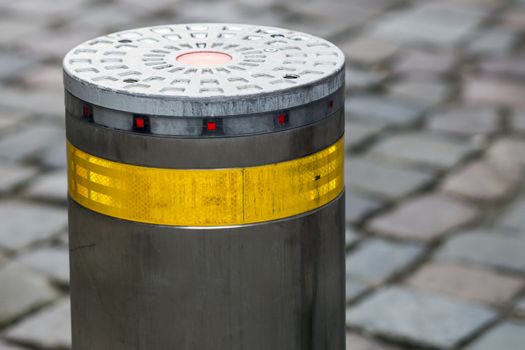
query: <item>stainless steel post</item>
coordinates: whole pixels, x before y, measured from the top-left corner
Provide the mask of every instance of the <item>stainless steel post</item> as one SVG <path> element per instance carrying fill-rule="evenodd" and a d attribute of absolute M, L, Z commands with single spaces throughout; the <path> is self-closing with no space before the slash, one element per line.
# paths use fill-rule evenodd
<path fill-rule="evenodd" d="M 73 344 L 73 350 L 237 350 L 344 350 L 344 178 L 343 174 L 344 88 L 344 55 L 331 43 L 310 35 L 279 28 L 234 24 L 187 24 L 129 30 L 90 40 L 71 50 L 64 59 L 69 183 L 69 218 Z"/>

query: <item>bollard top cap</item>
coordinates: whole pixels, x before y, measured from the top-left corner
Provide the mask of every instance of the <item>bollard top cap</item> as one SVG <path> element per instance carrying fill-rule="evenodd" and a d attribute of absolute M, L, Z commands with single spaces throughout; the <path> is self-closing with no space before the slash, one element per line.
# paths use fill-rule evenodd
<path fill-rule="evenodd" d="M 64 58 L 64 83 L 67 91 L 78 98 L 102 107 L 135 113 L 171 116 L 231 115 L 260 113 L 298 106 L 326 97 L 344 85 L 344 54 L 332 43 L 308 34 L 279 28 L 242 24 L 200 23 L 157 26 L 124 31 L 90 40 L 72 49 Z"/>

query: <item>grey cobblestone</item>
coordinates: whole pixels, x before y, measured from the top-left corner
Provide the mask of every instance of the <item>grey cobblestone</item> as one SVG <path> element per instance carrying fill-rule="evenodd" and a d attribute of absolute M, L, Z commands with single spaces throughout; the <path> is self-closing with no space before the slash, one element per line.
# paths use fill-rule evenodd
<path fill-rule="evenodd" d="M 525 132 L 525 109 L 521 110 L 518 110 L 513 112 L 511 119 L 511 125 L 513 129 L 523 132 Z"/>
<path fill-rule="evenodd" d="M 372 195 L 379 196 L 388 199 L 395 199 L 400 198 L 428 184 L 433 178 L 431 173 L 410 169 L 396 165 L 387 164 L 373 159 L 361 158 L 354 157 L 345 163 L 345 176 L 350 189 L 358 191 L 363 191 Z"/>
<path fill-rule="evenodd" d="M 0 340 L 0 350 L 21 350 L 23 349 L 14 345 L 8 344 Z"/>
<path fill-rule="evenodd" d="M 450 239 L 437 253 L 437 258 L 443 260 L 449 261 L 464 262 L 505 269 L 513 271 L 521 272 L 525 271 L 525 244 L 525 235 L 518 233 L 512 233 L 503 231 L 483 229 L 478 229 L 458 235 Z"/>
<path fill-rule="evenodd" d="M 352 62 L 367 64 L 372 65 L 377 64 L 390 58 L 395 54 L 399 47 L 399 46 L 387 40 L 363 37 L 360 37 L 349 42 L 341 44 L 341 48 L 347 58 Z"/>
<path fill-rule="evenodd" d="M 525 199 L 521 199 L 517 201 L 503 217 L 499 224 L 501 226 L 508 228 L 514 229 L 525 232 Z"/>
<path fill-rule="evenodd" d="M 357 121 L 347 121 L 345 124 L 345 145 L 351 149 L 355 147 L 358 147 L 369 140 L 375 136 L 383 130 L 383 126 L 376 124 Z"/>
<path fill-rule="evenodd" d="M 482 55 L 499 55 L 510 52 L 516 44 L 519 37 L 518 36 L 516 31 L 505 28 L 495 28 L 479 32 L 477 37 L 468 45 L 467 49 L 471 54 Z"/>
<path fill-rule="evenodd" d="M 42 176 L 36 180 L 29 186 L 25 192 L 28 196 L 36 198 L 56 201 L 60 201 L 65 202 L 67 198 L 67 178 L 66 173 L 63 169 L 58 171 L 52 172 Z"/>
<path fill-rule="evenodd" d="M 428 128 L 435 131 L 446 132 L 462 135 L 471 136 L 481 134 L 489 134 L 498 130 L 499 125 L 499 120 L 497 112 L 495 108 L 484 108 L 471 106 L 469 107 L 462 107 L 452 108 L 434 113 L 430 118 L 428 122 Z"/>
<path fill-rule="evenodd" d="M 478 304 L 461 302 L 435 295 L 416 292 L 412 290 L 396 287 L 390 287 L 374 294 L 355 307 L 347 311 L 346 319 L 348 325 L 359 328 L 388 337 L 405 340 L 439 348 L 450 348 L 467 338 L 474 332 L 495 318 L 495 313 L 489 309 Z"/>
<path fill-rule="evenodd" d="M 0 193 L 4 193 L 12 191 L 13 189 L 29 180 L 37 173 L 37 169 L 32 167 L 18 165 L 14 163 L 8 162 L 3 162 L 2 167 L 0 167 Z"/>
<path fill-rule="evenodd" d="M 437 168 L 447 168 L 455 165 L 477 148 L 474 145 L 467 142 L 442 138 L 433 135 L 421 133 L 409 133 L 402 135 L 394 136 L 383 140 L 376 144 L 372 150 L 373 154 L 405 162 L 409 162 Z"/>
<path fill-rule="evenodd" d="M 480 11 L 472 6 L 465 6 L 457 5 L 452 2 L 428 2 L 420 4 L 408 10 L 388 16 L 378 23 L 373 31 L 373 35 L 379 37 L 403 42 L 422 43 L 427 43 L 444 46 L 449 46 L 456 45 L 468 35 L 473 33 L 476 27 L 487 13 L 484 11 Z"/>
<path fill-rule="evenodd" d="M 351 120 L 360 120 L 368 122 L 374 122 L 386 125 L 392 125 L 396 126 L 413 124 L 419 120 L 422 116 L 423 112 L 422 108 L 410 103 L 386 97 L 369 95 L 351 97 L 347 99 L 346 106 L 347 114 L 350 115 Z"/>
<path fill-rule="evenodd" d="M 471 350 L 492 350 L 496 349 L 501 350 L 513 350 L 520 349 L 525 343 L 525 323 L 514 323 L 508 322 L 498 326 L 466 349 Z"/>
<path fill-rule="evenodd" d="M 409 265 L 421 255 L 422 249 L 419 245 L 413 244 L 404 244 L 386 241 L 381 239 L 372 239 L 363 242 L 352 252 L 346 258 L 346 268 L 347 276 L 363 282 L 368 285 L 375 285 L 383 282 L 394 274 L 398 273 Z"/>
<path fill-rule="evenodd" d="M 65 138 L 63 130 L 55 126 L 43 125 L 36 125 L 29 128 L 27 128 L 0 139 L 0 159 L 15 160 L 22 160 L 41 152 L 45 150 L 58 140 Z"/>
<path fill-rule="evenodd" d="M 386 346 L 370 340 L 355 334 L 348 333 L 346 337 L 346 349 L 349 350 L 394 350 L 394 347 Z"/>
<path fill-rule="evenodd" d="M 496 272 L 490 270 L 456 264 L 438 263 L 433 263 L 426 265 L 415 274 L 408 279 L 408 284 L 414 288 L 426 292 L 442 294 L 452 297 L 489 304 L 503 306 L 513 298 L 525 285 L 525 279 Z"/>
<path fill-rule="evenodd" d="M 437 105 L 447 100 L 451 92 L 450 87 L 447 83 L 440 79 L 428 78 L 424 79 L 421 78 L 417 79 L 408 79 L 402 80 L 390 86 L 389 91 L 390 95 L 403 100 L 414 101 L 419 106 L 427 108 Z"/>
<path fill-rule="evenodd" d="M 13 250 L 20 249 L 32 243 L 50 238 L 57 234 L 66 227 L 67 216 L 65 210 L 46 207 L 19 201 L 2 201 L 0 204 L 0 222 L 3 222 L 0 226 L 0 246 Z"/>
<path fill-rule="evenodd" d="M 382 206 L 382 202 L 378 200 L 362 195 L 358 193 L 347 190 L 346 193 L 346 218 L 347 222 L 351 223 L 355 223 L 359 221 L 364 217 L 374 211 L 378 209 Z"/>
<path fill-rule="evenodd" d="M 27 253 L 17 258 L 18 262 L 51 277 L 51 278 L 64 284 L 69 284 L 69 253 L 67 248 L 63 247 L 49 247 L 47 248 L 41 248 Z"/>
<path fill-rule="evenodd" d="M 403 204 L 399 207 L 372 220 L 368 227 L 372 230 L 382 235 L 426 241 L 432 240 L 458 227 L 469 223 L 476 218 L 478 213 L 474 208 L 466 204 L 440 194 L 426 196 L 417 198 Z"/>
<path fill-rule="evenodd" d="M 6 332 L 6 337 L 11 340 L 49 349 L 62 349 L 71 347 L 70 304 L 69 299 L 64 299 L 56 304 L 40 311 L 33 316 L 10 328 Z"/>
<path fill-rule="evenodd" d="M 521 171 L 515 167 L 508 164 L 489 160 L 485 160 L 470 164 L 456 172 L 452 173 L 445 179 L 442 187 L 445 192 L 456 195 L 462 196 L 471 200 L 490 201 L 500 201 L 508 197 L 514 192 L 520 181 L 521 177 Z"/>
<path fill-rule="evenodd" d="M 451 52 L 435 50 L 431 51 L 417 50 L 412 50 L 407 53 L 398 60 L 394 67 L 396 73 L 409 75 L 443 75 L 449 73 L 457 63 L 457 58 Z"/>
<path fill-rule="evenodd" d="M 0 267 L 0 305 L 0 325 L 4 325 L 9 322 L 36 308 L 52 301 L 57 298 L 57 294 L 42 275 L 36 273 L 16 263 L 10 263 Z"/>

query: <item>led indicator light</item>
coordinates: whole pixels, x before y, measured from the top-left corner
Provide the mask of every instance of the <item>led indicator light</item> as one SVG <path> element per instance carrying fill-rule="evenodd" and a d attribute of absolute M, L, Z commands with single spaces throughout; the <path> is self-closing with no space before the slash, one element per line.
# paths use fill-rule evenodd
<path fill-rule="evenodd" d="M 287 114 L 283 113 L 277 116 L 277 123 L 281 126 L 286 125 L 288 121 L 288 117 Z"/>
<path fill-rule="evenodd" d="M 82 113 L 83 117 L 88 119 L 92 119 L 93 115 L 93 111 L 91 106 L 85 104 L 85 105 L 82 106 Z"/>
<path fill-rule="evenodd" d="M 149 132 L 149 121 L 148 117 L 144 116 L 134 116 L 133 123 L 133 128 L 135 131 L 142 132 Z"/>
<path fill-rule="evenodd" d="M 328 103 L 329 108 L 332 109 L 334 105 L 334 100 L 332 99 L 330 99 Z"/>
<path fill-rule="evenodd" d="M 207 124 L 207 130 L 210 131 L 216 131 L 217 129 L 217 123 L 214 121 L 208 121 Z"/>

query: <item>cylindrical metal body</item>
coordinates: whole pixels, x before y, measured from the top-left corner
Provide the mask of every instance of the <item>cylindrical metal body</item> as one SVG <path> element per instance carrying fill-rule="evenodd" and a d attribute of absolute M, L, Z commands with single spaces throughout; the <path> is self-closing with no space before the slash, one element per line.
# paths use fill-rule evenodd
<path fill-rule="evenodd" d="M 333 44 L 310 35 L 277 28 L 234 24 L 190 24 L 145 28 L 117 33 L 91 40 L 73 49 L 64 59 L 69 183 L 69 219 L 73 350 L 209 350 L 344 350 L 344 178 L 343 173 L 344 89 L 344 56 Z"/>

